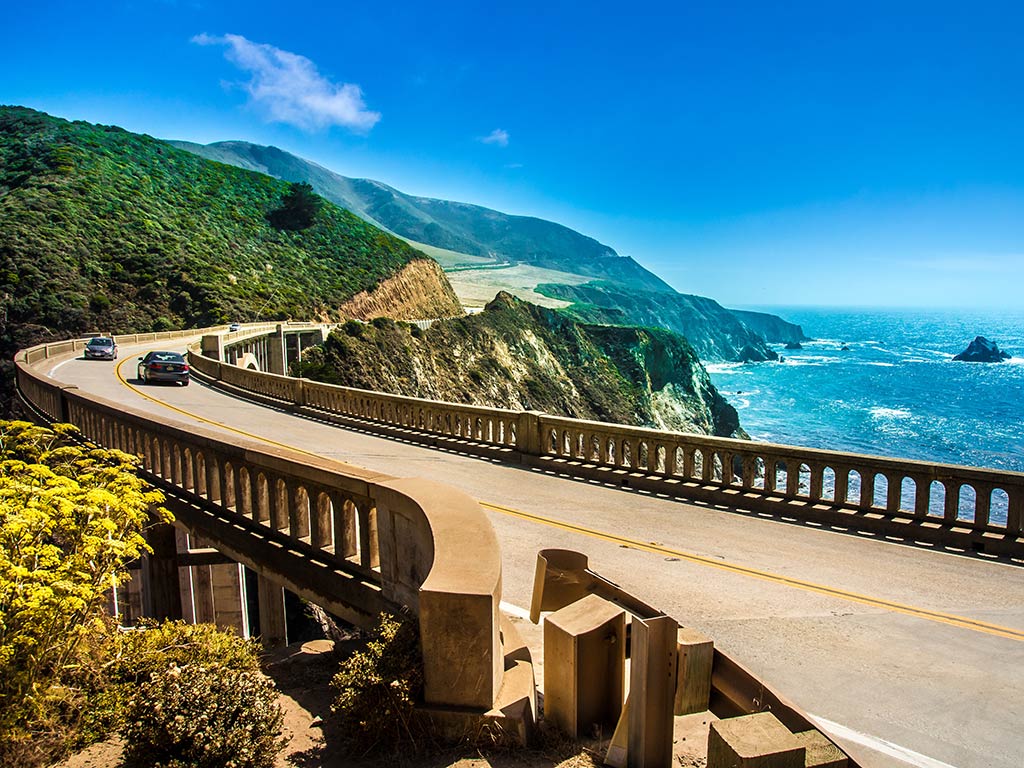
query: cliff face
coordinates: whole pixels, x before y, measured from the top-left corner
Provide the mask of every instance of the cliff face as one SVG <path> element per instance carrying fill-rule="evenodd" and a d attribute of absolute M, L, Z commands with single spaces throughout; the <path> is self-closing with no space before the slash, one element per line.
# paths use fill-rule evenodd
<path fill-rule="evenodd" d="M 377 316 L 402 320 L 431 319 L 462 316 L 463 312 L 459 301 L 440 266 L 431 259 L 418 259 L 409 263 L 395 275 L 384 280 L 371 291 L 362 291 L 340 307 L 340 312 L 345 316 L 367 321 Z"/>
<path fill-rule="evenodd" d="M 788 322 L 773 314 L 744 310 L 731 309 L 727 311 L 734 315 L 749 328 L 763 336 L 769 343 L 797 343 L 812 340 L 804 334 L 801 325 Z"/>
<path fill-rule="evenodd" d="M 324 347 L 309 351 L 297 373 L 316 380 L 419 397 L 515 409 L 529 409 L 578 418 L 728 436 L 743 436 L 735 410 L 719 395 L 690 345 L 679 335 L 660 329 L 591 326 L 577 323 L 556 312 L 531 305 L 502 292 L 481 314 L 438 322 L 426 330 L 383 319 L 364 324 L 353 321 L 331 334 Z"/>
<path fill-rule="evenodd" d="M 545 295 L 573 302 L 572 306 L 563 311 L 584 322 L 614 325 L 639 325 L 665 328 L 685 336 L 702 360 L 762 361 L 778 357 L 766 344 L 765 339 L 712 299 L 694 295 L 628 290 L 608 283 L 592 282 L 581 285 L 542 285 L 536 289 Z"/>

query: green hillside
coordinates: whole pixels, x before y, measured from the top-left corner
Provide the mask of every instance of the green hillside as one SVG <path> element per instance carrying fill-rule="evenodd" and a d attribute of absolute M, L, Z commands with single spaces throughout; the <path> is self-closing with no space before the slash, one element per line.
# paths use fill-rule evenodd
<path fill-rule="evenodd" d="M 629 257 L 620 256 L 614 249 L 565 226 L 535 217 L 511 215 L 477 205 L 409 195 L 378 181 L 346 177 L 274 147 L 262 146 L 240 141 L 226 141 L 207 145 L 184 142 L 171 142 L 177 146 L 211 159 L 266 173 L 282 179 L 309 183 L 324 197 L 412 241 L 472 256 L 490 257 L 499 262 L 520 263 L 614 281 L 631 288 L 670 293 L 673 288 Z"/>
<path fill-rule="evenodd" d="M 1 355 L 8 358 L 20 345 L 95 330 L 126 332 L 207 325 L 233 320 L 336 317 L 336 308 L 360 290 L 370 289 L 423 254 L 351 213 L 322 200 L 312 225 L 296 231 L 271 225 L 291 185 L 268 176 L 209 161 L 152 138 L 113 127 L 66 121 L 25 108 L 0 106 L 0 296 L 4 321 Z"/>

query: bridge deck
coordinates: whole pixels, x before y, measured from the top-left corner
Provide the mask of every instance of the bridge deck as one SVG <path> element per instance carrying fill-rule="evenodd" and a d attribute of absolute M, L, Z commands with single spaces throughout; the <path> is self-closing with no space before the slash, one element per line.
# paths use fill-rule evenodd
<path fill-rule="evenodd" d="M 1024 741 L 1019 732 L 1024 713 L 1024 571 L 1017 566 L 848 535 L 582 482 L 323 424 L 235 399 L 196 383 L 187 388 L 134 386 L 134 358 L 140 349 L 123 348 L 119 365 L 85 360 L 56 361 L 55 378 L 107 397 L 130 401 L 162 419 L 245 434 L 397 476 L 424 477 L 457 486 L 485 504 L 502 547 L 505 601 L 528 608 L 536 551 L 558 546 L 587 552 L 594 568 L 685 623 L 715 638 L 716 643 L 811 714 L 844 727 L 837 735 L 864 766 L 940 765 L 1017 767 L 1024 762 Z M 113 376 L 118 367 L 128 382 Z"/>

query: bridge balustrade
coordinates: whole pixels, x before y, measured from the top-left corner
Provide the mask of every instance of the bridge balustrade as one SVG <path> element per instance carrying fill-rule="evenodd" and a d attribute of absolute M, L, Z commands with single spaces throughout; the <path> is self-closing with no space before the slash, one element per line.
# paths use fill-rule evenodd
<path fill-rule="evenodd" d="M 208 376 L 293 407 L 465 441 L 461 448 L 469 452 L 504 449 L 528 464 L 666 494 L 847 530 L 865 531 L 893 538 L 1019 557 L 1024 555 L 1024 473 L 985 469 L 771 444 L 558 417 L 529 411 L 516 411 L 406 397 L 250 371 L 206 359 L 199 363 L 196 352 L 191 356 Z"/>
<path fill-rule="evenodd" d="M 450 487 L 421 479 L 399 479 L 286 448 L 269 448 L 259 441 L 227 436 L 213 429 L 158 420 L 151 414 L 62 385 L 33 368 L 40 361 L 77 352 L 85 341 L 44 345 L 19 352 L 15 359 L 20 394 L 46 417 L 75 424 L 86 439 L 139 456 L 146 476 L 166 493 L 177 522 L 210 542 L 224 554 L 334 613 L 362 626 L 373 626 L 382 611 L 410 610 L 419 620 L 425 675 L 425 698 L 428 704 L 486 711 L 492 707 L 502 683 L 505 668 L 500 627 L 501 560 L 497 540 L 487 518 L 474 500 Z M 273 380 L 265 392 L 291 392 L 295 382 Z M 153 341 L 180 338 L 181 334 L 153 335 Z M 194 355 L 195 369 L 210 367 Z M 120 343 L 141 337 L 118 337 Z"/>

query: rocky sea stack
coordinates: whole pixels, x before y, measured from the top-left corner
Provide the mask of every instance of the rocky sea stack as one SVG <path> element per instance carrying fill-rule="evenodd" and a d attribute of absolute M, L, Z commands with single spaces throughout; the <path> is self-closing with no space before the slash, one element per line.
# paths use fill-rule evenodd
<path fill-rule="evenodd" d="M 990 341 L 982 336 L 977 336 L 964 351 L 954 356 L 953 360 L 957 361 L 976 362 L 1000 362 L 1011 357 L 1009 354 L 999 349 L 995 342 Z"/>

